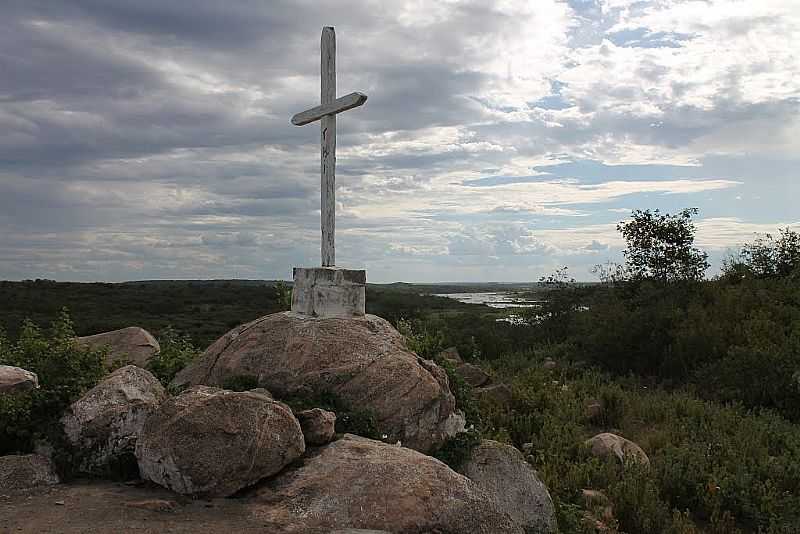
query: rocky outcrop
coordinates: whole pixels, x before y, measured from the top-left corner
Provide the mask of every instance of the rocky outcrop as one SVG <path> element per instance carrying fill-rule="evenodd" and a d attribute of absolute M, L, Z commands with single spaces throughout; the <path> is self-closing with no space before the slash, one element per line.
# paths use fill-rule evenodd
<path fill-rule="evenodd" d="M 4 365 L 0 365 L 0 395 L 20 393 L 34 389 L 39 387 L 37 374 L 18 367 Z"/>
<path fill-rule="evenodd" d="M 116 370 L 69 407 L 61 421 L 67 438 L 75 449 L 79 460 L 79 470 L 86 473 L 102 474 L 110 470 L 115 471 L 124 463 L 136 464 L 133 455 L 137 438 L 147 417 L 164 401 L 167 395 L 162 385 L 149 371 L 130 365 Z"/>
<path fill-rule="evenodd" d="M 59 479 L 50 460 L 44 456 L 36 454 L 0 456 L 0 491 L 8 490 L 13 491 L 25 490 L 43 486 L 58 484 Z"/>
<path fill-rule="evenodd" d="M 300 424 L 305 440 L 306 444 L 316 446 L 326 444 L 333 440 L 335 433 L 336 414 L 319 408 L 301 411 L 295 414 Z"/>
<path fill-rule="evenodd" d="M 458 366 L 456 370 L 464 379 L 469 385 L 476 388 L 490 384 L 491 379 L 490 376 L 479 367 L 473 364 L 465 363 Z"/>
<path fill-rule="evenodd" d="M 457 410 L 444 370 L 433 363 L 419 358 L 407 349 L 404 338 L 387 321 L 372 315 L 356 318 L 311 318 L 288 312 L 266 316 L 230 331 L 214 343 L 196 360 L 176 376 L 174 385 L 220 385 L 231 377 L 244 376 L 257 379 L 258 385 L 269 389 L 277 398 L 324 393 L 332 394 L 355 409 L 366 410 L 373 414 L 378 428 L 389 439 L 424 452 L 434 449 L 448 437 L 463 428 L 463 417 Z"/>
<path fill-rule="evenodd" d="M 524 532 L 506 513 L 501 512 L 477 485 L 437 460 L 409 449 L 347 434 L 342 438 L 320 449 L 298 468 L 290 469 L 271 479 L 258 489 L 252 505 L 253 513 L 267 522 L 286 526 L 284 532 L 290 533 L 323 532 L 346 528 L 387 530 L 393 532 L 446 532 L 450 534 L 495 534 Z"/>
<path fill-rule="evenodd" d="M 450 347 L 441 351 L 437 356 L 439 359 L 447 361 L 456 366 L 460 365 L 463 361 L 456 347 Z"/>
<path fill-rule="evenodd" d="M 470 459 L 461 467 L 461 472 L 487 493 L 498 509 L 506 513 L 528 533 L 555 533 L 557 529 L 554 506 L 550 495 L 545 485 L 540 481 L 531 465 L 526 462 L 522 453 L 512 446 L 485 439 L 473 452 Z"/>
<path fill-rule="evenodd" d="M 256 392 L 234 392 L 211 387 L 197 386 L 167 400 L 147 419 L 136 444 L 135 452 L 141 476 L 178 493 L 207 497 L 225 497 L 276 473 L 304 453 L 305 447 L 300 425 L 288 407 Z"/>
<path fill-rule="evenodd" d="M 650 463 L 649 459 L 645 452 L 635 443 L 627 439 L 612 433 L 601 433 L 591 438 L 585 442 L 586 446 L 590 448 L 592 455 L 603 458 L 606 457 L 616 457 L 623 464 L 627 461 L 632 461 L 645 467 L 649 467 Z"/>
<path fill-rule="evenodd" d="M 511 388 L 509 385 L 501 383 L 480 388 L 476 388 L 473 392 L 477 399 L 482 402 L 489 402 L 501 405 L 509 404 L 513 399 L 513 393 Z"/>
<path fill-rule="evenodd" d="M 147 331 L 139 327 L 128 327 L 122 329 L 76 338 L 79 345 L 95 349 L 106 347 L 110 350 L 105 362 L 109 365 L 121 361 L 133 364 L 141 367 L 145 367 L 150 358 L 160 353 L 160 346 L 154 337 Z"/>

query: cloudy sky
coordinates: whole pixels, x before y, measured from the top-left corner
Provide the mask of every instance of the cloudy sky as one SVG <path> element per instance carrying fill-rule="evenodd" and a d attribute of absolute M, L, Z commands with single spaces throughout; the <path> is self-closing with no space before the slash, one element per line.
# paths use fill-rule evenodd
<path fill-rule="evenodd" d="M 338 118 L 337 264 L 367 268 L 369 281 L 529 281 L 567 264 L 574 278 L 591 281 L 590 266 L 619 258 L 622 242 L 614 227 L 634 209 L 699 207 L 698 242 L 716 263 L 730 250 L 760 233 L 800 223 L 800 4 L 799 0 L 534 0 L 334 0 L 71 0 L 4 0 L 0 6 L 0 279 L 121 280 L 164 278 L 290 278 L 292 267 L 319 264 L 319 124 L 293 127 L 289 117 L 319 102 L 319 41 L 322 25 L 336 26 L 339 96 L 356 90 L 370 95 L 367 104 Z"/>

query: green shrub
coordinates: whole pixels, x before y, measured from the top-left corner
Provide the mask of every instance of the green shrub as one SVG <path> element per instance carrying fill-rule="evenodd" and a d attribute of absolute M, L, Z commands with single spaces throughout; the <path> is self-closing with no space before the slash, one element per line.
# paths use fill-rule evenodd
<path fill-rule="evenodd" d="M 223 381 L 222 388 L 231 391 L 248 391 L 259 387 L 258 381 L 257 377 L 250 375 L 237 375 L 229 378 Z"/>
<path fill-rule="evenodd" d="M 155 375 L 165 387 L 169 388 L 171 382 L 176 374 L 185 367 L 199 355 L 199 351 L 192 343 L 190 336 L 181 334 L 168 325 L 161 333 L 159 337 L 160 353 L 149 360 L 146 368 Z"/>
<path fill-rule="evenodd" d="M 376 416 L 371 410 L 355 408 L 349 403 L 345 401 L 333 392 L 323 391 L 311 393 L 292 395 L 281 399 L 295 411 L 317 408 L 321 408 L 336 413 L 335 432 L 340 433 L 349 433 L 372 439 L 381 440 L 387 438 L 378 427 Z"/>
<path fill-rule="evenodd" d="M 49 333 L 45 334 L 36 324 L 26 320 L 20 330 L 19 339 L 13 343 L 0 331 L 0 364 L 21 367 L 37 374 L 41 388 L 20 395 L 10 396 L 0 396 L 0 436 L 0 455 L 16 452 L 29 452 L 33 450 L 35 441 L 42 438 L 54 443 L 60 440 L 61 426 L 58 421 L 67 406 L 96 384 L 106 372 L 104 365 L 105 351 L 79 347 L 76 343 L 72 323 L 67 310 L 63 309 L 53 322 Z"/>
<path fill-rule="evenodd" d="M 459 471 L 464 464 L 469 460 L 473 451 L 480 443 L 482 438 L 480 431 L 474 428 L 467 430 L 449 438 L 434 452 L 433 456 L 448 465 L 454 470 Z"/>

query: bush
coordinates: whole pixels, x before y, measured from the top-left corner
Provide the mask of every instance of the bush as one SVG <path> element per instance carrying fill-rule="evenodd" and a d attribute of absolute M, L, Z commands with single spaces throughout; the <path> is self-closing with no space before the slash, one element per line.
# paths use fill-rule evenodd
<path fill-rule="evenodd" d="M 170 388 L 170 384 L 175 375 L 199 355 L 199 350 L 195 348 L 189 336 L 181 334 L 169 326 L 161 332 L 159 337 L 160 353 L 149 360 L 146 368 L 155 375 L 165 387 Z"/>
<path fill-rule="evenodd" d="M 18 366 L 38 374 L 40 388 L 21 395 L 9 396 L 0 396 L 0 454 L 32 452 L 37 439 L 46 439 L 52 443 L 60 440 L 61 426 L 58 421 L 67 406 L 96 384 L 106 373 L 104 365 L 105 351 L 81 347 L 76 344 L 72 322 L 66 309 L 62 309 L 47 335 L 33 322 L 26 320 L 21 327 L 18 341 L 12 343 L 0 331 L 0 364 Z"/>

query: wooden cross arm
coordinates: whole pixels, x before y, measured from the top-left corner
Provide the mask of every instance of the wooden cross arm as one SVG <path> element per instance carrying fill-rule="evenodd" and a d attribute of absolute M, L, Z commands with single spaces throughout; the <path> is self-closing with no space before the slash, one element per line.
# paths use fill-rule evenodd
<path fill-rule="evenodd" d="M 318 106 L 297 114 L 292 117 L 291 122 L 293 125 L 300 126 L 316 121 L 327 115 L 336 114 L 363 105 L 367 99 L 367 95 L 358 92 L 354 92 L 337 99 L 330 103 Z"/>

